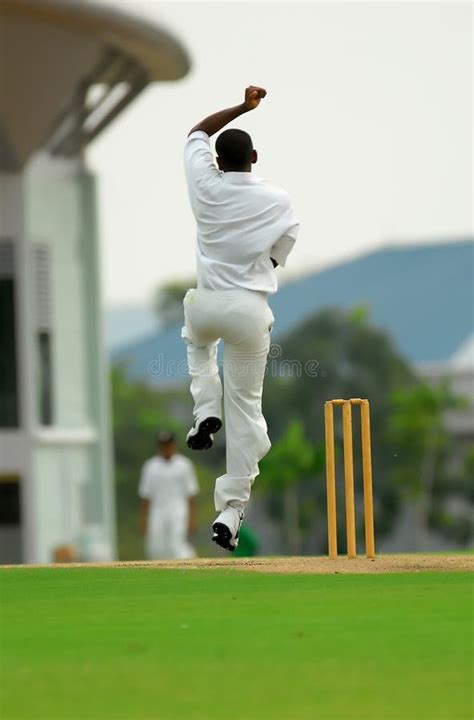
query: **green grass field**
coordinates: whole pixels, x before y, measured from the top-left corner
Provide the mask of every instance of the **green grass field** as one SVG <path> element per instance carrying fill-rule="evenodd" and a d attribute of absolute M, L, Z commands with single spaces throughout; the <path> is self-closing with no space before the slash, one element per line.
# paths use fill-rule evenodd
<path fill-rule="evenodd" d="M 282 575 L 226 570 L 159 570 L 147 568 L 8 569 L 0 572 L 2 619 L 2 720 L 168 720 L 221 718 L 225 720 L 450 720 L 472 719 L 472 575 L 464 572 L 366 575 Z"/>

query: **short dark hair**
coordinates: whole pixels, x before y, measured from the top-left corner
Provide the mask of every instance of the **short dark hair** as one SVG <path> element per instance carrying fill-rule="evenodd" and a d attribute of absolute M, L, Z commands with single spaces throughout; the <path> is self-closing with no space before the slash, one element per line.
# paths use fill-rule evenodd
<path fill-rule="evenodd" d="M 251 160 L 253 149 L 253 143 L 249 134 L 242 130 L 236 129 L 227 129 L 218 136 L 216 143 L 216 149 L 217 155 L 224 163 L 227 167 L 241 170 L 247 166 Z"/>
<path fill-rule="evenodd" d="M 157 434 L 156 440 L 158 445 L 163 445 L 176 442 L 176 437 L 174 433 L 170 431 L 166 430 L 160 430 Z"/>

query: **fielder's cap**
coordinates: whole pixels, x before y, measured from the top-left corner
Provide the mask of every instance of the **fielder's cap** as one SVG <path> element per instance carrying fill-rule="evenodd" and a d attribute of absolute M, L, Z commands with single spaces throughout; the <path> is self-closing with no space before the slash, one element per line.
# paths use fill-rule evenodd
<path fill-rule="evenodd" d="M 170 443 L 175 442 L 176 438 L 175 434 L 173 432 L 166 430 L 162 430 L 158 432 L 157 437 L 157 442 L 160 444 L 166 444 Z"/>

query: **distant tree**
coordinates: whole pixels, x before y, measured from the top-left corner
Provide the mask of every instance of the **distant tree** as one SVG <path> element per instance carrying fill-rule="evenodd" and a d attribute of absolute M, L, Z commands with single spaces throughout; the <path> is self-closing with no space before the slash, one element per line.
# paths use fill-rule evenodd
<path fill-rule="evenodd" d="M 449 474 L 444 475 L 435 479 L 433 491 L 433 501 L 429 518 L 430 526 L 444 536 L 461 545 L 471 545 L 474 537 L 474 446 L 471 445 L 466 453 L 461 468 Z"/>
<path fill-rule="evenodd" d="M 267 374 L 265 397 L 265 409 L 271 423 L 272 433 L 279 435 L 286 426 L 288 415 L 300 417 L 309 438 L 321 439 L 324 422 L 323 407 L 325 400 L 340 397 L 364 397 L 370 399 L 373 424 L 386 415 L 390 406 L 392 390 L 417 382 L 409 364 L 396 348 L 390 336 L 385 332 L 372 326 L 366 308 L 357 308 L 349 313 L 335 309 L 326 309 L 311 317 L 279 341 L 279 345 L 273 346 Z"/>
<path fill-rule="evenodd" d="M 264 409 L 272 438 L 277 440 L 284 434 L 289 422 L 300 421 L 308 443 L 318 449 L 324 441 L 324 403 L 327 399 L 358 397 L 369 399 L 371 408 L 372 444 L 374 475 L 374 493 L 377 537 L 381 537 L 390 531 L 398 514 L 402 497 L 402 489 L 391 481 L 391 471 L 395 460 L 392 447 L 387 440 L 386 430 L 391 408 L 391 398 L 396 389 L 416 385 L 416 379 L 408 363 L 400 354 L 387 334 L 372 326 L 366 308 L 358 308 L 351 312 L 344 312 L 337 309 L 326 309 L 310 318 L 272 347 L 265 384 Z M 360 424 L 356 409 L 353 414 L 356 491 L 359 507 L 362 488 L 360 474 Z M 335 430 L 338 477 L 338 496 L 342 485 L 342 462 L 340 449 L 342 444 L 342 426 L 340 412 L 335 412 Z M 312 478 L 319 500 L 322 518 L 325 511 L 324 472 Z M 338 501 L 340 548 L 345 546 L 344 520 L 343 516 L 344 504 L 341 497 Z M 363 514 L 357 513 L 358 539 L 363 539 Z M 326 551 L 326 541 L 320 538 L 320 545 L 313 550 Z"/>
<path fill-rule="evenodd" d="M 321 472 L 324 461 L 321 447 L 317 447 L 309 443 L 305 437 L 303 426 L 300 421 L 294 420 L 288 426 L 285 432 L 273 446 L 271 452 L 260 462 L 260 474 L 257 487 L 263 489 L 269 498 L 269 509 L 274 518 L 281 519 L 285 545 L 290 554 L 300 554 L 302 550 L 302 531 L 304 523 L 303 505 L 304 489 L 305 482 L 309 480 L 314 482 L 316 474 Z M 311 510 L 316 511 L 316 507 L 313 502 Z"/>
<path fill-rule="evenodd" d="M 393 396 L 393 408 L 388 429 L 397 457 L 397 467 L 393 468 L 392 480 L 403 488 L 407 496 L 417 507 L 418 550 L 425 549 L 429 529 L 436 530 L 459 542 L 468 542 L 472 528 L 468 503 L 472 502 L 474 476 L 471 472 L 472 456 L 468 454 L 464 469 L 455 473 L 449 466 L 453 451 L 453 438 L 446 428 L 445 412 L 464 405 L 463 399 L 453 394 L 446 383 L 434 386 L 421 383 L 415 387 L 397 391 Z M 451 512 L 449 507 L 457 498 L 465 512 Z"/>
<path fill-rule="evenodd" d="M 170 281 L 159 287 L 155 295 L 154 308 L 157 315 L 162 326 L 168 327 L 183 321 L 183 300 L 186 293 L 189 288 L 195 287 L 195 279 L 180 280 Z"/>
<path fill-rule="evenodd" d="M 156 452 L 155 438 L 158 430 L 164 428 L 177 432 L 178 444 L 184 453 L 188 453 L 184 443 L 186 426 L 176 419 L 177 411 L 188 396 L 189 392 L 173 391 L 160 392 L 144 383 L 131 382 L 127 377 L 122 367 L 114 367 L 112 373 L 113 432 L 119 549 L 119 558 L 124 559 L 136 559 L 143 556 L 143 542 L 138 533 L 137 518 L 137 492 L 141 468 L 144 462 Z M 197 537 L 197 542 L 205 542 L 207 549 L 209 526 L 214 512 L 212 498 L 215 474 L 193 458 L 201 489 L 198 506 L 198 523 L 201 529 Z"/>
<path fill-rule="evenodd" d="M 113 433 L 119 550 L 119 558 L 124 559 L 133 559 L 142 557 L 142 542 L 137 530 L 137 495 L 140 472 L 143 462 L 155 452 L 155 437 L 159 428 L 181 429 L 169 418 L 160 395 L 144 384 L 130 382 L 122 368 L 116 366 L 112 371 Z"/>

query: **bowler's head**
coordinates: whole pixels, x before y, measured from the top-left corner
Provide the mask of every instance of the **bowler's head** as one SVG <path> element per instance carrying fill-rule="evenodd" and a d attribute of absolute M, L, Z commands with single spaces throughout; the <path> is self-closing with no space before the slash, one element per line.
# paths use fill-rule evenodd
<path fill-rule="evenodd" d="M 257 151 L 254 149 L 252 140 L 249 134 L 242 130 L 236 129 L 227 129 L 218 136 L 216 143 L 217 162 L 219 169 L 225 172 L 251 172 L 251 165 L 256 163 L 258 158 Z"/>

